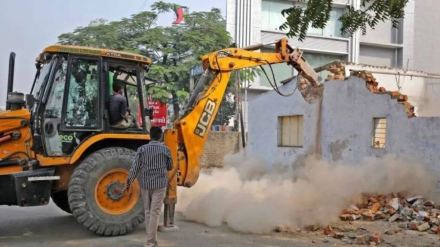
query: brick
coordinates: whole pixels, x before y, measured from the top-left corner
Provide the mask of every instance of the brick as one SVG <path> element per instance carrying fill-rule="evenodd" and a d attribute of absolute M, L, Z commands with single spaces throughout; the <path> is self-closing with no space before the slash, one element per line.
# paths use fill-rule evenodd
<path fill-rule="evenodd" d="M 371 212 L 374 213 L 378 212 L 382 206 L 381 205 L 379 202 L 375 202 L 375 204 L 374 202 L 371 208 Z"/>
<path fill-rule="evenodd" d="M 428 222 L 426 222 L 422 224 L 418 226 L 417 225 L 417 230 L 421 232 L 425 231 L 431 228 L 430 227 L 430 226 Z"/>
<path fill-rule="evenodd" d="M 392 99 L 396 99 L 400 97 L 399 96 L 402 94 L 400 92 L 396 91 L 390 91 L 389 93 Z"/>
<path fill-rule="evenodd" d="M 354 219 L 353 215 L 351 214 L 342 214 L 338 217 L 343 221 L 353 221 Z"/>
<path fill-rule="evenodd" d="M 223 160 L 226 154 L 236 153 L 240 151 L 241 147 L 240 143 L 241 139 L 239 132 L 220 132 L 212 131 L 209 135 L 206 143 L 205 148 L 200 160 L 201 166 L 205 168 L 214 167 L 221 167 L 223 164 Z"/>
<path fill-rule="evenodd" d="M 414 230 L 418 230 L 418 226 L 417 223 L 413 222 L 409 222 L 411 223 L 408 223 L 407 227 L 409 228 L 407 229 Z"/>
<path fill-rule="evenodd" d="M 360 215 L 362 215 L 364 219 L 372 221 L 376 220 L 375 219 L 375 215 L 370 211 L 366 212 L 364 212 Z"/>

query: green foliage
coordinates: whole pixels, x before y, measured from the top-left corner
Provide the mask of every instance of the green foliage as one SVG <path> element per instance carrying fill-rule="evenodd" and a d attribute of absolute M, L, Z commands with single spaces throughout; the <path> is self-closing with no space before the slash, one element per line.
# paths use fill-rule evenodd
<path fill-rule="evenodd" d="M 173 3 L 169 3 L 161 1 L 157 1 L 151 5 L 152 10 L 159 13 L 168 12 L 172 11 L 178 8 L 179 5 Z"/>
<path fill-rule="evenodd" d="M 230 119 L 235 115 L 236 111 L 236 105 L 234 100 L 233 99 L 233 93 L 229 92 L 224 95 L 223 100 L 216 118 L 213 123 L 213 125 L 228 125 Z M 228 91 L 232 91 L 232 89 L 228 90 Z M 232 85 L 232 84 L 233 83 L 229 84 Z"/>
<path fill-rule="evenodd" d="M 166 27 L 156 26 L 156 21 L 160 13 L 171 11 L 177 8 L 176 4 L 159 1 L 152 5 L 152 11 L 144 11 L 118 21 L 109 22 L 101 19 L 92 22 L 86 27 L 78 27 L 73 32 L 62 34 L 58 37 L 59 43 L 106 48 L 134 52 L 145 55 L 153 59 L 154 63 L 150 68 L 148 77 L 160 83 L 148 88 L 153 98 L 166 102 L 173 102 L 175 111 L 179 112 L 180 107 L 188 97 L 190 71 L 193 66 L 200 63 L 200 56 L 226 47 L 231 43 L 231 39 L 225 28 L 225 21 L 217 8 L 206 12 L 193 12 L 185 16 L 186 25 Z"/>
<path fill-rule="evenodd" d="M 404 8 L 408 2 L 408 0 L 363 0 L 361 4 L 361 10 L 356 10 L 352 7 L 348 7 L 346 12 L 340 18 L 342 25 L 341 32 L 351 34 L 357 30 L 361 30 L 363 34 L 365 34 L 368 26 L 372 28 L 376 27 L 378 23 L 390 20 L 392 23 L 393 27 L 397 27 L 401 20 L 404 16 Z"/>
<path fill-rule="evenodd" d="M 341 32 L 347 35 L 351 35 L 358 30 L 361 30 L 364 35 L 366 33 L 367 27 L 374 28 L 381 22 L 390 20 L 395 28 L 397 27 L 400 21 L 404 16 L 404 8 L 409 0 L 362 0 L 360 9 L 356 9 L 351 6 L 347 6 L 345 13 L 338 19 L 342 22 Z M 290 8 L 282 10 L 282 15 L 286 18 L 286 22 L 280 26 L 280 30 L 287 30 L 287 36 L 292 37 L 297 36 L 299 40 L 303 40 L 306 36 L 309 27 L 318 28 L 324 28 L 329 20 L 332 7 L 332 0 L 307 0 L 304 8 L 302 5 L 295 4 Z"/>
<path fill-rule="evenodd" d="M 282 11 L 282 15 L 286 17 L 286 22 L 281 25 L 280 28 L 282 30 L 288 30 L 287 35 L 290 36 L 297 36 L 302 41 L 305 37 L 309 26 L 316 28 L 324 28 L 330 17 L 330 12 L 332 8 L 332 0 L 309 0 L 306 4 L 306 8 L 304 9 L 300 6 L 294 6 L 290 8 L 286 9 Z"/>

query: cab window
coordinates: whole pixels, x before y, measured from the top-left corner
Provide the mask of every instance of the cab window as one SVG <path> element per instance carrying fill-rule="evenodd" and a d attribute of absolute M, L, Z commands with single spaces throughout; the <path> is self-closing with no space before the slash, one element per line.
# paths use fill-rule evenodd
<path fill-rule="evenodd" d="M 77 58 L 72 58 L 70 62 L 70 70 L 68 80 L 68 85 L 66 107 L 64 121 L 65 128 L 93 129 L 97 129 L 100 123 L 99 112 L 99 76 L 98 61 L 93 59 Z"/>
<path fill-rule="evenodd" d="M 108 76 L 109 86 L 108 84 L 109 91 L 109 95 L 111 95 L 115 92 L 112 91 L 113 83 L 117 82 L 123 86 L 122 93 L 126 99 L 127 105 L 127 109 L 130 115 L 132 115 L 134 120 L 134 126 L 131 128 L 139 129 L 143 129 L 143 123 L 141 107 L 138 89 L 137 84 L 137 72 L 136 68 L 128 66 L 114 65 L 110 64 L 108 67 Z"/>
<path fill-rule="evenodd" d="M 64 94 L 67 72 L 67 60 L 64 56 L 60 56 L 56 65 L 53 78 L 53 82 L 48 94 L 48 98 L 44 112 L 43 126 L 44 142 L 47 154 L 50 156 L 59 156 L 64 154 L 61 135 L 60 130 L 60 124 Z"/>

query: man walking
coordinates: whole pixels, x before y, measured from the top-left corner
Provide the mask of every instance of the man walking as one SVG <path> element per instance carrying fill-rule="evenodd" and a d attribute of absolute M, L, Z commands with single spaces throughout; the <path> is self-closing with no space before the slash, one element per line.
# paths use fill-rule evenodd
<path fill-rule="evenodd" d="M 162 137 L 162 130 L 158 127 L 151 127 L 150 132 L 151 142 L 138 148 L 135 158 L 129 172 L 126 187 L 126 191 L 138 176 L 142 191 L 142 195 L 144 204 L 147 239 L 147 247 L 157 247 L 157 231 L 161 209 L 165 196 L 168 183 L 167 172 L 172 169 L 172 159 L 169 149 L 162 143 L 160 141 Z"/>

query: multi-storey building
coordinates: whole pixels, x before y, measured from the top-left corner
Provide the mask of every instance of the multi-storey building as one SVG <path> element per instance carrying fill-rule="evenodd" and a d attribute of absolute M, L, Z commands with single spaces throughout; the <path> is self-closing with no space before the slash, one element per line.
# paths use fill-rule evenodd
<path fill-rule="evenodd" d="M 338 59 L 353 63 L 417 70 L 422 70 L 433 73 L 438 72 L 434 59 L 427 59 L 440 52 L 436 46 L 440 40 L 440 35 L 436 35 L 438 31 L 435 27 L 435 23 L 440 23 L 440 15 L 436 14 L 440 6 L 440 2 L 435 0 L 426 0 L 420 1 L 410 0 L 405 10 L 406 14 L 398 28 L 393 28 L 390 22 L 381 23 L 373 30 L 368 30 L 365 36 L 358 32 L 350 37 L 345 36 L 340 32 L 341 24 L 338 19 L 343 13 L 348 4 L 359 9 L 361 0 L 334 0 L 333 8 L 327 26 L 323 29 L 309 28 L 307 38 L 301 43 L 295 38 L 290 38 L 289 42 L 305 51 L 305 56 L 312 65 L 320 65 Z M 269 43 L 285 36 L 285 32 L 278 29 L 284 21 L 281 11 L 294 5 L 304 5 L 304 1 L 292 0 L 227 0 L 227 29 L 231 34 L 236 43 L 240 46 L 245 46 L 258 43 Z M 282 66 L 278 66 L 277 71 L 280 75 L 291 72 Z M 261 86 L 265 85 L 264 80 L 261 80 Z"/>
<path fill-rule="evenodd" d="M 289 39 L 290 44 L 303 50 L 305 58 L 313 66 L 319 66 L 338 59 L 350 63 L 395 68 L 406 70 L 421 70 L 432 73 L 440 73 L 440 49 L 436 48 L 440 41 L 440 29 L 436 28 L 436 23 L 440 23 L 440 16 L 437 12 L 440 7 L 440 0 L 409 0 L 405 10 L 405 17 L 397 28 L 392 27 L 391 22 L 381 23 L 373 30 L 369 29 L 365 35 L 358 32 L 351 36 L 345 36 L 340 32 L 341 22 L 337 19 L 344 13 L 346 6 L 360 7 L 361 0 L 333 0 L 333 8 L 330 14 L 330 19 L 324 29 L 309 28 L 305 41 L 300 42 L 294 37 Z M 280 11 L 295 5 L 305 5 L 304 0 L 227 0 L 227 29 L 239 47 L 260 43 L 270 43 L 285 36 L 285 32 L 278 29 L 285 20 Z M 247 109 L 247 99 L 260 92 L 258 90 L 271 90 L 266 78 L 262 77 L 251 82 L 246 92 L 245 109 Z M 273 67 L 278 81 L 288 78 L 294 73 L 291 67 L 281 64 Z M 247 117 L 245 112 L 245 123 Z"/>

